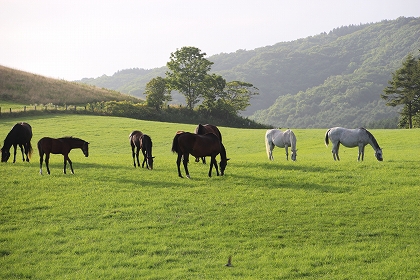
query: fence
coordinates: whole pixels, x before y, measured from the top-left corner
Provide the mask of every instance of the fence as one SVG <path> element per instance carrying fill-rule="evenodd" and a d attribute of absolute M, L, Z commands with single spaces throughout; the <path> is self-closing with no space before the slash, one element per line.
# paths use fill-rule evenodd
<path fill-rule="evenodd" d="M 1 107 L 0 108 L 0 116 L 3 114 L 20 113 L 24 112 L 23 113 L 31 111 L 87 111 L 87 106 L 67 105 L 62 106 L 54 105 L 32 105 L 34 106 L 12 107 L 7 108 Z"/>

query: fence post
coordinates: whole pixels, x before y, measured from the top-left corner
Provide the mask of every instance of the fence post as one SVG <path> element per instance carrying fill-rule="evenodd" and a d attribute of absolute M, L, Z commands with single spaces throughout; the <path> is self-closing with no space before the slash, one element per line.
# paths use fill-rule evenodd
<path fill-rule="evenodd" d="M 34 109 L 36 112 L 36 105 L 34 105 Z"/>
<path fill-rule="evenodd" d="M 26 106 L 24 106 L 24 112 L 26 112 Z"/>
<path fill-rule="evenodd" d="M 12 112 L 12 108 L 9 108 L 10 112 L 11 114 Z"/>

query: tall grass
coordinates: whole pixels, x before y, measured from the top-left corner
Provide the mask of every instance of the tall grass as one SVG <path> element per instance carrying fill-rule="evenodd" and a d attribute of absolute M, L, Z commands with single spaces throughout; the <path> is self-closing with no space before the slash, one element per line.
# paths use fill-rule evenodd
<path fill-rule="evenodd" d="M 33 147 L 42 136 L 60 137 L 73 135 L 90 142 L 90 155 L 86 159 L 80 150 L 70 152 L 75 174 L 62 174 L 63 160 L 62 155 L 52 155 L 50 161 L 51 175 L 39 175 L 37 149 L 30 162 L 1 163 L 0 213 L 0 279 L 96 278 L 115 279 L 229 279 L 233 278 L 268 279 L 415 279 L 420 271 L 420 223 L 419 219 L 420 193 L 419 174 L 419 130 L 371 130 L 384 152 L 384 162 L 376 161 L 372 147 L 366 147 L 365 162 L 357 162 L 357 149 L 340 148 L 340 162 L 333 162 L 330 148 L 326 148 L 323 142 L 325 130 L 313 129 L 296 129 L 298 162 L 285 161 L 284 149 L 275 148 L 273 162 L 268 161 L 265 151 L 264 138 L 265 130 L 220 128 L 230 160 L 224 177 L 207 178 L 208 166 L 189 160 L 191 180 L 178 178 L 175 164 L 176 156 L 170 152 L 172 138 L 177 130 L 194 131 L 195 125 L 174 124 L 109 117 L 56 115 L 26 119 L 33 127 Z M 153 171 L 133 168 L 128 136 L 136 128 L 152 137 L 155 162 Z M 13 124 L 20 120 L 7 119 L 0 122 L 0 140 L 4 139 Z M 224 266 L 232 255 L 232 267 Z"/>

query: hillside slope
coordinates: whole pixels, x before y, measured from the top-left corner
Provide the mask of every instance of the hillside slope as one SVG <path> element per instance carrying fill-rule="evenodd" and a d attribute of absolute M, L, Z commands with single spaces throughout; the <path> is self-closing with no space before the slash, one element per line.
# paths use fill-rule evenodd
<path fill-rule="evenodd" d="M 58 105 L 67 104 L 85 104 L 89 102 L 94 102 L 114 100 L 138 100 L 137 98 L 108 89 L 98 88 L 94 86 L 61 80 L 53 79 L 30 73 L 9 68 L 0 65 L 0 101 L 9 101 L 24 104 L 46 104 L 50 103 Z"/>
<path fill-rule="evenodd" d="M 227 81 L 238 80 L 249 82 L 260 89 L 260 95 L 252 98 L 251 105 L 244 114 L 260 122 L 285 127 L 323 127 L 329 125 L 329 119 L 334 124 L 346 126 L 359 126 L 396 117 L 398 108 L 386 107 L 380 96 L 393 72 L 400 67 L 403 60 L 408 53 L 418 54 L 420 47 L 420 18 L 406 18 L 402 17 L 395 20 L 386 20 L 376 23 L 347 26 L 334 29 L 328 33 L 324 33 L 293 41 L 281 43 L 248 51 L 240 50 L 233 53 L 224 53 L 207 58 L 213 62 L 212 71 L 222 75 Z M 133 69 L 119 71 L 112 76 L 103 76 L 96 79 L 83 79 L 82 82 L 112 89 L 142 97 L 147 82 L 153 77 L 165 75 L 165 67 L 151 70 Z M 339 114 L 344 110 L 346 111 L 344 118 Z"/>

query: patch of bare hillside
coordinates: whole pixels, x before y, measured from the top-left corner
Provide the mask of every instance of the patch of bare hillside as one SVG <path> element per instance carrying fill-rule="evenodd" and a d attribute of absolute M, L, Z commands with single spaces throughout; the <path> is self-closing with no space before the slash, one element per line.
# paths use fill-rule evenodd
<path fill-rule="evenodd" d="M 112 90 L 102 88 L 98 88 L 94 86 L 50 78 L 30 73 L 9 68 L 0 65 L 0 100 L 6 101 L 17 102 L 23 104 L 46 104 L 50 103 L 59 105 L 66 104 L 84 104 L 92 102 L 107 101 L 113 100 L 120 101 L 125 100 L 140 101 L 140 99 Z"/>

